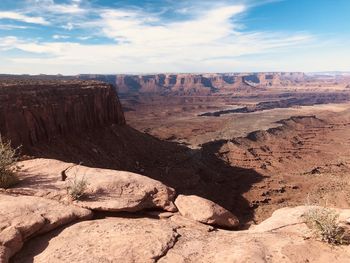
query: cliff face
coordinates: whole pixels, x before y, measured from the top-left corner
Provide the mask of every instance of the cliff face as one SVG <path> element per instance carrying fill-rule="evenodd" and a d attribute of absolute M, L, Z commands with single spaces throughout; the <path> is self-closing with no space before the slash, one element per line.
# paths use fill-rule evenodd
<path fill-rule="evenodd" d="M 169 75 L 161 74 L 159 75 L 133 76 L 123 75 L 117 76 L 116 86 L 121 93 L 139 92 L 140 93 L 151 93 L 155 92 L 160 93 L 170 93 L 180 95 L 190 95 L 194 94 L 199 95 L 206 95 L 226 89 L 233 89 L 243 85 L 242 78 L 239 76 L 235 76 L 216 74 L 206 74 L 202 75 L 194 74 L 171 74 Z"/>
<path fill-rule="evenodd" d="M 206 95 L 219 92 L 228 92 L 249 87 L 266 87 L 274 85 L 287 85 L 303 79 L 305 74 L 301 73 L 295 73 L 238 73 L 216 74 L 165 74 L 143 75 L 80 75 L 78 78 L 86 80 L 98 80 L 105 81 L 114 85 L 117 87 L 119 93 L 123 94 L 134 93 L 155 93 L 183 95 Z"/>
<path fill-rule="evenodd" d="M 88 129 L 101 127 L 112 124 L 124 124 L 125 120 L 120 104 L 115 91 L 111 85 L 94 81 L 58 80 L 1 80 L 0 85 L 0 131 L 1 135 L 11 140 L 14 145 L 22 145 L 27 148 L 43 141 L 47 142 L 58 136 L 73 133 L 80 133 Z"/>

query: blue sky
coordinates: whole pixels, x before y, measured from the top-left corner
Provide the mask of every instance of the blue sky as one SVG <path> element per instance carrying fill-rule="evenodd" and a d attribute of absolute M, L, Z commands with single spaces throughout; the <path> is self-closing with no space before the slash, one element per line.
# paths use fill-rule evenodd
<path fill-rule="evenodd" d="M 122 0 L 116 1 L 102 0 L 0 0 L 0 73 L 59 74 L 100 73 L 107 74 L 120 73 L 193 72 L 233 72 L 256 71 L 350 71 L 350 0 L 344 0 L 175 0 Z"/>

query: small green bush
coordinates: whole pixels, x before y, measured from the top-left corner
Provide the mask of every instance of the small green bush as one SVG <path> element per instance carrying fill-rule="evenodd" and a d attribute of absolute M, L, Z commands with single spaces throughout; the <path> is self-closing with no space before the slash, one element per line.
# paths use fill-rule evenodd
<path fill-rule="evenodd" d="M 345 240 L 344 239 L 345 231 L 339 224 L 339 215 L 333 209 L 316 207 L 311 209 L 305 213 L 304 216 L 306 220 L 307 225 L 313 230 L 314 234 L 318 237 L 323 241 L 335 245 L 344 244 Z"/>
<path fill-rule="evenodd" d="M 1 134 L 0 136 L 0 188 L 8 188 L 12 186 L 18 182 L 18 177 L 17 179 L 16 172 L 17 172 L 19 168 L 19 167 L 15 165 L 18 160 L 17 156 L 18 154 L 18 147 L 17 149 L 13 149 L 10 142 L 2 139 Z"/>
<path fill-rule="evenodd" d="M 85 193 L 87 189 L 88 184 L 87 180 L 83 177 L 84 178 L 78 179 L 76 175 L 74 178 L 74 180 L 68 180 L 67 193 L 72 200 L 78 200 L 82 198 Z"/>

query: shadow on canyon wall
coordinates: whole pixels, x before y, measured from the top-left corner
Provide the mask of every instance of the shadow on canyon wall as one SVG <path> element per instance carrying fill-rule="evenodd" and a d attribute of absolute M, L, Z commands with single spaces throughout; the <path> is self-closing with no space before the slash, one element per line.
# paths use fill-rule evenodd
<path fill-rule="evenodd" d="M 42 143 L 30 149 L 27 153 L 32 156 L 37 157 L 58 159 L 67 162 L 81 163 L 87 166 L 112 169 L 124 170 L 138 173 L 160 181 L 176 190 L 177 194 L 196 195 L 209 199 L 219 204 L 237 215 L 243 224 L 253 219 L 254 211 L 247 200 L 243 198 L 242 194 L 248 191 L 252 185 L 262 180 L 263 176 L 254 170 L 237 167 L 232 167 L 216 156 L 215 153 L 223 142 L 218 141 L 205 144 L 202 149 L 193 150 L 177 143 L 160 140 L 147 134 L 142 133 L 126 125 L 122 126 L 112 125 L 112 126 L 84 132 L 84 134 L 72 134 L 64 137 L 57 137 L 49 143 Z"/>

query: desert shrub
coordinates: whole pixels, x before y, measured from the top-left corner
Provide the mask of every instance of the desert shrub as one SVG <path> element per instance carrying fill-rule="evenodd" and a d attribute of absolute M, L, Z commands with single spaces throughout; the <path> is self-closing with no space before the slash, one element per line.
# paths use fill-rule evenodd
<path fill-rule="evenodd" d="M 79 200 L 85 193 L 87 189 L 88 184 L 87 180 L 83 177 L 79 179 L 78 179 L 76 175 L 73 180 L 68 180 L 67 191 L 67 193 L 72 200 Z"/>
<path fill-rule="evenodd" d="M 339 214 L 334 211 L 334 210 L 327 208 L 318 207 L 314 207 L 307 211 L 304 215 L 307 224 L 313 231 L 315 235 L 325 242 L 336 245 L 342 244 L 345 242 L 344 238 L 345 232 L 343 228 L 339 224 Z"/>
<path fill-rule="evenodd" d="M 19 168 L 20 167 L 16 166 L 18 152 L 18 148 L 16 149 L 15 149 L 11 147 L 11 143 L 2 139 L 1 134 L 0 137 L 0 188 L 8 188 L 12 186 L 18 182 L 18 177 L 17 179 L 16 173 Z"/>

